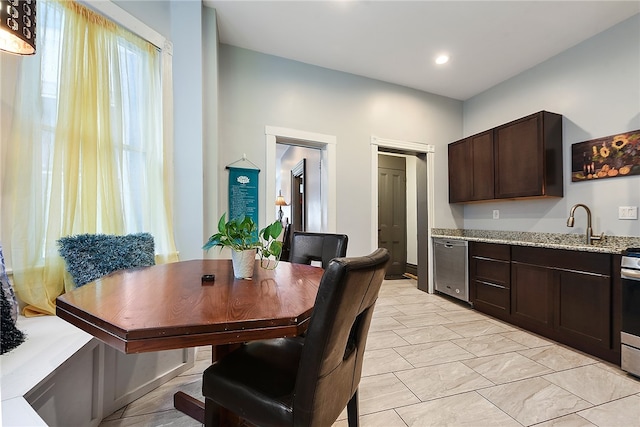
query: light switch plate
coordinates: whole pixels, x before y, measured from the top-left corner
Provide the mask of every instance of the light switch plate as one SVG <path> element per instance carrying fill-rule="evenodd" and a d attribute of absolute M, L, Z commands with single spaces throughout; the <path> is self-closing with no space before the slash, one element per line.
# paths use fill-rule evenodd
<path fill-rule="evenodd" d="M 630 220 L 638 219 L 638 210 L 637 206 L 620 206 L 619 209 L 619 213 L 618 217 L 619 219 Z"/>
<path fill-rule="evenodd" d="M 499 219 L 499 210 L 493 210 L 493 219 Z"/>

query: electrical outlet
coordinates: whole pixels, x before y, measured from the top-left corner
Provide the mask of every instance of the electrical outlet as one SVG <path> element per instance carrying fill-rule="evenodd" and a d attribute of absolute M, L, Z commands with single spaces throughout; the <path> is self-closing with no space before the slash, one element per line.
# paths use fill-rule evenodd
<path fill-rule="evenodd" d="M 631 220 L 638 219 L 638 210 L 637 206 L 621 206 L 619 207 L 619 211 L 618 218 L 620 219 L 627 220 Z"/>
<path fill-rule="evenodd" d="M 493 219 L 499 219 L 499 210 L 493 210 Z"/>

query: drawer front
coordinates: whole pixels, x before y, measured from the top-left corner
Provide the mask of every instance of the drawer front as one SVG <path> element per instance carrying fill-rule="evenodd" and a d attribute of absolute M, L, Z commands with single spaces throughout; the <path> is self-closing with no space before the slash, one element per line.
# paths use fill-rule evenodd
<path fill-rule="evenodd" d="M 499 261 L 490 259 L 478 258 L 474 257 L 472 261 L 475 265 L 475 279 L 480 281 L 493 283 L 508 288 L 510 287 L 510 263 L 505 261 Z"/>
<path fill-rule="evenodd" d="M 470 242 L 470 252 L 472 256 L 475 256 L 500 260 L 506 261 L 510 261 L 510 254 L 511 250 L 509 245 L 478 242 Z"/>
<path fill-rule="evenodd" d="M 475 292 L 474 308 L 479 311 L 503 320 L 508 320 L 510 316 L 510 289 L 492 283 L 488 283 L 480 281 L 474 281 L 473 285 Z"/>
<path fill-rule="evenodd" d="M 475 303 L 481 302 L 495 307 L 508 310 L 510 303 L 510 290 L 506 288 L 490 283 L 475 281 L 476 289 L 476 299 Z"/>
<path fill-rule="evenodd" d="M 517 246 L 512 246 L 512 260 L 524 263 L 543 266 L 549 268 L 554 268 L 587 272 L 604 275 L 610 275 L 612 262 L 610 254 L 591 252 L 585 252 L 570 250 L 554 249 L 533 247 Z"/>

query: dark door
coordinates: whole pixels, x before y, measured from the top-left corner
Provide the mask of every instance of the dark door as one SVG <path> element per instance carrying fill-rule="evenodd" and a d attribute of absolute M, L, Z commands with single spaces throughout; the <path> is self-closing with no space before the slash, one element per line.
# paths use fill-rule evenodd
<path fill-rule="evenodd" d="M 406 161 L 404 157 L 379 155 L 378 182 L 378 247 L 386 248 L 391 254 L 391 263 L 387 271 L 386 279 L 402 278 L 406 270 L 407 245 L 406 230 Z"/>
<path fill-rule="evenodd" d="M 302 159 L 291 171 L 291 223 L 292 231 L 306 231 L 306 209 L 305 186 L 306 159 Z"/>

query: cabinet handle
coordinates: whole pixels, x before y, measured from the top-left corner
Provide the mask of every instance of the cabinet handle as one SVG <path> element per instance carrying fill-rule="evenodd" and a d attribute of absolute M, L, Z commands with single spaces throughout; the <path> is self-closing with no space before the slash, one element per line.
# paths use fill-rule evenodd
<path fill-rule="evenodd" d="M 489 286 L 502 289 L 508 289 L 508 288 L 502 285 L 497 284 L 489 282 L 482 281 L 480 280 L 476 280 L 477 283 L 480 283 Z"/>
<path fill-rule="evenodd" d="M 640 279 L 640 271 L 630 269 L 622 268 L 621 270 L 621 274 L 622 278 Z"/>

